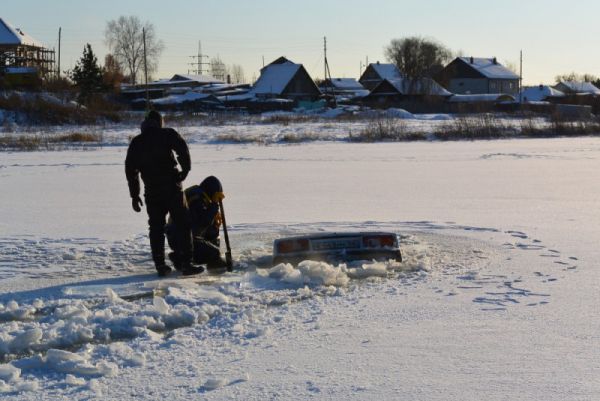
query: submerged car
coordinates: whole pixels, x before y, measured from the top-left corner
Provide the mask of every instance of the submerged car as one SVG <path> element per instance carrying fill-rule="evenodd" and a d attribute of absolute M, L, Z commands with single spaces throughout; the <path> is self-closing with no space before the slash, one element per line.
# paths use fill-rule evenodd
<path fill-rule="evenodd" d="M 402 259 L 398 237 L 395 233 L 385 232 L 346 232 L 342 233 L 322 233 L 276 239 L 273 245 L 273 264 L 286 263 L 296 264 L 304 260 L 310 260 L 332 262 L 360 260 L 386 260 L 393 259 L 401 263 Z"/>

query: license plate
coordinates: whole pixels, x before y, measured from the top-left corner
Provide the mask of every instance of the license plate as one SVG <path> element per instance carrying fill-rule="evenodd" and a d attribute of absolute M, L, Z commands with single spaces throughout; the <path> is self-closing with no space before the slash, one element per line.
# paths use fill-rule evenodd
<path fill-rule="evenodd" d="M 350 249 L 355 249 L 360 248 L 361 244 L 361 240 L 358 238 L 345 238 L 343 239 L 333 239 L 313 240 L 311 241 L 312 249 L 318 251 L 327 250 Z"/>

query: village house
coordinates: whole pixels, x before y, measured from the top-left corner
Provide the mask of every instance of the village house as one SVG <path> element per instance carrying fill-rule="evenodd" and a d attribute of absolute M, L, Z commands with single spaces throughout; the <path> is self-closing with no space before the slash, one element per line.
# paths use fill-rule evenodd
<path fill-rule="evenodd" d="M 565 97 L 564 93 L 550 86 L 541 84 L 537 86 L 528 87 L 523 89 L 518 96 L 517 99 L 524 103 L 539 102 L 546 102 L 553 101 L 557 102 L 561 99 Z"/>
<path fill-rule="evenodd" d="M 369 91 L 362 86 L 355 78 L 332 78 L 322 81 L 319 87 L 322 93 L 329 95 L 334 95 L 338 101 L 350 100 L 357 97 L 362 97 L 368 95 Z"/>
<path fill-rule="evenodd" d="M 560 91 L 566 95 L 585 95 L 600 96 L 600 89 L 596 87 L 596 86 L 589 82 L 573 81 L 562 81 L 554 86 L 554 89 Z"/>
<path fill-rule="evenodd" d="M 519 92 L 519 76 L 498 62 L 496 58 L 457 57 L 433 78 L 451 92 L 457 94 L 504 94 L 517 95 Z"/>
<path fill-rule="evenodd" d="M 440 104 L 452 96 L 450 92 L 445 89 L 432 79 L 428 78 L 414 79 L 403 78 L 387 79 L 383 80 L 363 99 L 365 103 L 375 106 L 400 106 L 415 111 L 419 111 L 415 107 L 421 107 L 425 104 L 431 105 L 435 103 Z"/>
<path fill-rule="evenodd" d="M 591 83 L 590 82 L 572 81 L 562 81 L 554 86 L 554 89 L 559 90 L 565 94 L 565 97 L 560 99 L 560 103 L 564 105 L 581 106 L 586 106 L 590 109 L 590 113 L 596 114 L 596 115 L 600 113 L 600 89 Z"/>
<path fill-rule="evenodd" d="M 276 98 L 297 101 L 313 101 L 318 99 L 323 95 L 302 64 L 297 64 L 284 57 L 281 57 L 261 69 L 260 76 L 248 93 L 259 99 L 272 99 Z"/>
<path fill-rule="evenodd" d="M 175 94 L 183 94 L 189 91 L 201 89 L 213 85 L 224 84 L 223 82 L 210 76 L 202 75 L 180 74 L 176 74 L 169 79 L 163 79 L 149 82 L 147 86 L 142 84 L 136 85 L 123 84 L 121 87 L 121 94 L 123 98 L 129 101 L 140 101 L 140 99 L 145 97 L 147 92 L 150 99 L 156 99 Z"/>
<path fill-rule="evenodd" d="M 402 75 L 396 64 L 382 64 L 378 62 L 369 64 L 359 79 L 360 84 L 367 90 L 371 91 L 385 79 L 391 80 L 402 79 Z"/>

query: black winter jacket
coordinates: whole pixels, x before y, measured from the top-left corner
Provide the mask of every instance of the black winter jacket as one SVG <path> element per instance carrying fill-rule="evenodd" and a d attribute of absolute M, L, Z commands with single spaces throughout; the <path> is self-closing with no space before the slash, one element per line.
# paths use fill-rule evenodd
<path fill-rule="evenodd" d="M 132 198 L 139 196 L 140 192 L 139 174 L 144 182 L 146 197 L 155 197 L 170 192 L 175 189 L 181 190 L 181 181 L 191 169 L 191 163 L 189 150 L 185 141 L 174 129 L 161 127 L 152 121 L 146 120 L 142 123 L 142 132 L 133 138 L 129 146 L 125 162 L 125 170 L 130 194 Z M 177 168 L 177 161 L 183 171 L 181 176 Z M 176 161 L 173 151 L 178 156 Z"/>

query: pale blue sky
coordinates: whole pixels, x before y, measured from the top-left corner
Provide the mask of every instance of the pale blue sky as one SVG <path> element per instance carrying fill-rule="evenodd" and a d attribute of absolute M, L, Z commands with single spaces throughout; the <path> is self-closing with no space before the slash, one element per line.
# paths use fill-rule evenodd
<path fill-rule="evenodd" d="M 555 75 L 572 71 L 600 75 L 600 0 L 514 0 L 492 1 L 458 0 L 451 1 L 435 0 L 306 0 L 302 1 L 266 0 L 243 1 L 239 0 L 172 0 L 166 1 L 144 0 L 2 0 L 0 16 L 52 48 L 58 46 L 58 28 L 62 26 L 62 70 L 69 68 L 80 58 L 85 44 L 90 43 L 102 62 L 107 49 L 103 42 L 105 23 L 122 15 L 135 15 L 154 24 L 158 35 L 165 43 L 166 49 L 161 58 L 157 77 L 169 77 L 175 73 L 187 73 L 191 55 L 197 54 L 198 40 L 202 42 L 203 53 L 213 56 L 219 55 L 225 63 L 243 65 L 248 80 L 258 75 L 264 57 L 266 63 L 282 55 L 304 65 L 314 78 L 323 77 L 323 36 L 327 36 L 329 61 L 332 76 L 358 78 L 361 60 L 384 61 L 383 48 L 394 38 L 416 35 L 434 38 L 453 50 L 478 57 L 497 57 L 499 61 L 518 65 L 520 48 L 524 53 L 524 84 L 552 83 Z"/>

